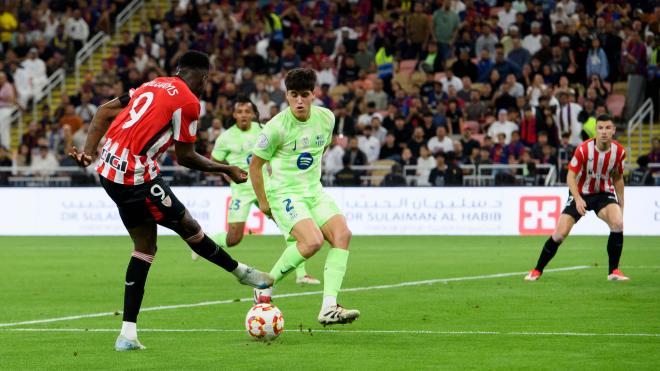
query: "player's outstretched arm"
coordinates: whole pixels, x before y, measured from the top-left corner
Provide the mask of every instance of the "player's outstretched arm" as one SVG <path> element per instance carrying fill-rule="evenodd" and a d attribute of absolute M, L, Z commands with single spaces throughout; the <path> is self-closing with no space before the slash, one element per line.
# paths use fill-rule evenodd
<path fill-rule="evenodd" d="M 254 153 L 249 168 L 249 171 L 251 175 L 250 179 L 254 190 L 259 204 L 259 208 L 265 215 L 271 216 L 270 207 L 266 197 L 262 168 L 268 162 Z"/>
<path fill-rule="evenodd" d="M 246 172 L 235 166 L 226 165 L 210 160 L 194 151 L 194 143 L 190 142 L 185 142 L 175 141 L 175 148 L 178 164 L 191 169 L 207 172 L 225 173 L 236 183 L 243 183 L 247 181 L 247 172 Z"/>
<path fill-rule="evenodd" d="M 119 113 L 125 105 L 123 102 L 128 100 L 128 94 L 119 98 L 115 98 L 99 107 L 90 124 L 89 132 L 87 137 L 83 151 L 79 152 L 77 148 L 73 147 L 69 154 L 76 160 L 79 165 L 85 167 L 90 165 L 94 160 L 97 155 L 97 148 L 100 141 L 107 131 L 112 121 Z"/>
<path fill-rule="evenodd" d="M 577 184 L 576 173 L 569 169 L 567 176 L 567 182 L 570 192 L 574 199 L 576 203 L 576 207 L 581 216 L 586 214 L 586 203 L 582 197 L 579 191 Z"/>

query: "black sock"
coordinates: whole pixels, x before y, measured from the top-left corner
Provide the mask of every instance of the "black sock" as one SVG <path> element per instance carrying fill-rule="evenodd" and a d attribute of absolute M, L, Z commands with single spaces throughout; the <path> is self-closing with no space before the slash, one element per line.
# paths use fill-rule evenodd
<path fill-rule="evenodd" d="M 545 267 L 554 256 L 556 253 L 561 242 L 555 242 L 551 235 L 547 240 L 544 245 L 538 261 L 535 269 L 542 272 Z"/>
<path fill-rule="evenodd" d="M 189 245 L 194 252 L 200 256 L 221 267 L 229 272 L 235 271 L 239 263 L 235 260 L 226 252 L 205 234 L 202 240 L 197 243 L 189 243 Z"/>
<path fill-rule="evenodd" d="M 622 253 L 623 243 L 623 232 L 611 232 L 608 239 L 607 248 L 609 259 L 609 274 L 611 274 L 613 270 L 618 268 L 620 257 Z"/>
<path fill-rule="evenodd" d="M 136 323 L 144 293 L 144 288 L 146 280 L 151 263 L 132 255 L 126 272 L 125 285 L 123 321 Z M 153 259 L 152 255 L 141 254 L 149 257 Z"/>

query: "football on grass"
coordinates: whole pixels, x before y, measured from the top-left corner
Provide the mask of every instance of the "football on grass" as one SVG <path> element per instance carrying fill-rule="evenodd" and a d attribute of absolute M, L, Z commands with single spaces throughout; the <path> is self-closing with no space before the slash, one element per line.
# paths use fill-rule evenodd
<path fill-rule="evenodd" d="M 251 337 L 261 340 L 270 341 L 278 337 L 284 331 L 284 319 L 280 310 L 271 304 L 256 304 L 247 313 L 245 322 L 246 330 Z"/>

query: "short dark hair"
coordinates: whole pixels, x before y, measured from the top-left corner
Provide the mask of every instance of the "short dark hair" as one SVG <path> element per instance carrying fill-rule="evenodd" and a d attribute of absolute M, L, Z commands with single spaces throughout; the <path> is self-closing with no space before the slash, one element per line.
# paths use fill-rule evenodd
<path fill-rule="evenodd" d="M 236 98 L 234 102 L 234 111 L 236 107 L 236 106 L 240 104 L 250 104 L 254 114 L 255 114 L 255 119 L 257 122 L 261 121 L 259 119 L 259 112 L 257 107 L 255 103 L 250 100 L 247 96 L 241 95 Z"/>
<path fill-rule="evenodd" d="M 285 80 L 285 84 L 287 91 L 293 90 L 296 91 L 313 91 L 316 84 L 317 78 L 316 73 L 313 69 L 307 68 L 296 68 L 289 71 L 286 75 Z"/>
<path fill-rule="evenodd" d="M 179 58 L 178 63 L 178 69 L 184 69 L 199 70 L 208 71 L 210 68 L 210 61 L 208 55 L 205 53 L 193 50 L 192 50 L 185 53 Z"/>
<path fill-rule="evenodd" d="M 603 115 L 599 115 L 596 119 L 597 123 L 599 121 L 612 121 L 612 118 L 607 114 L 601 114 Z"/>

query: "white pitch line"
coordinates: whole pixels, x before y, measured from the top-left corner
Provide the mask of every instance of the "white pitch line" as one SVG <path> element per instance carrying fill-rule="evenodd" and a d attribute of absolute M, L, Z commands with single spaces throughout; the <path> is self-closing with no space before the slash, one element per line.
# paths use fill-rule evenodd
<path fill-rule="evenodd" d="M 395 288 L 411 286 L 428 285 L 438 283 L 443 283 L 484 279 L 500 278 L 514 276 L 523 275 L 529 272 L 511 272 L 495 274 L 462 277 L 435 279 L 404 282 L 395 284 L 368 286 L 342 289 L 341 292 L 353 292 L 374 290 Z M 118 311 L 116 312 L 106 312 L 87 314 L 69 316 L 9 323 L 0 323 L 0 327 L 11 327 L 15 326 L 48 323 L 98 317 L 112 316 L 122 313 Z M 208 301 L 197 303 L 170 305 L 141 308 L 140 312 L 197 307 L 253 301 L 252 297 L 245 298 L 214 301 Z M 273 295 L 273 298 L 285 298 L 305 296 L 322 294 L 324 291 L 309 291 L 304 292 Z M 573 266 L 569 267 L 550 269 L 546 269 L 545 272 L 555 272 L 587 269 L 591 266 Z"/>
<path fill-rule="evenodd" d="M 515 331 L 511 332 L 501 331 L 444 331 L 422 330 L 327 330 L 325 329 L 299 330 L 294 329 L 285 331 L 288 333 L 300 333 L 304 334 L 313 333 L 338 333 L 361 334 L 418 334 L 441 335 L 494 335 L 517 336 L 553 336 L 576 337 L 660 337 L 660 333 L 596 333 L 574 332 L 549 332 Z M 91 329 L 79 328 L 6 328 L 0 330 L 6 332 L 87 332 L 110 333 L 116 333 L 119 329 L 89 328 Z M 244 332 L 244 329 L 213 329 L 204 328 L 200 329 L 140 329 L 140 332 L 167 333 L 227 333 Z"/>

